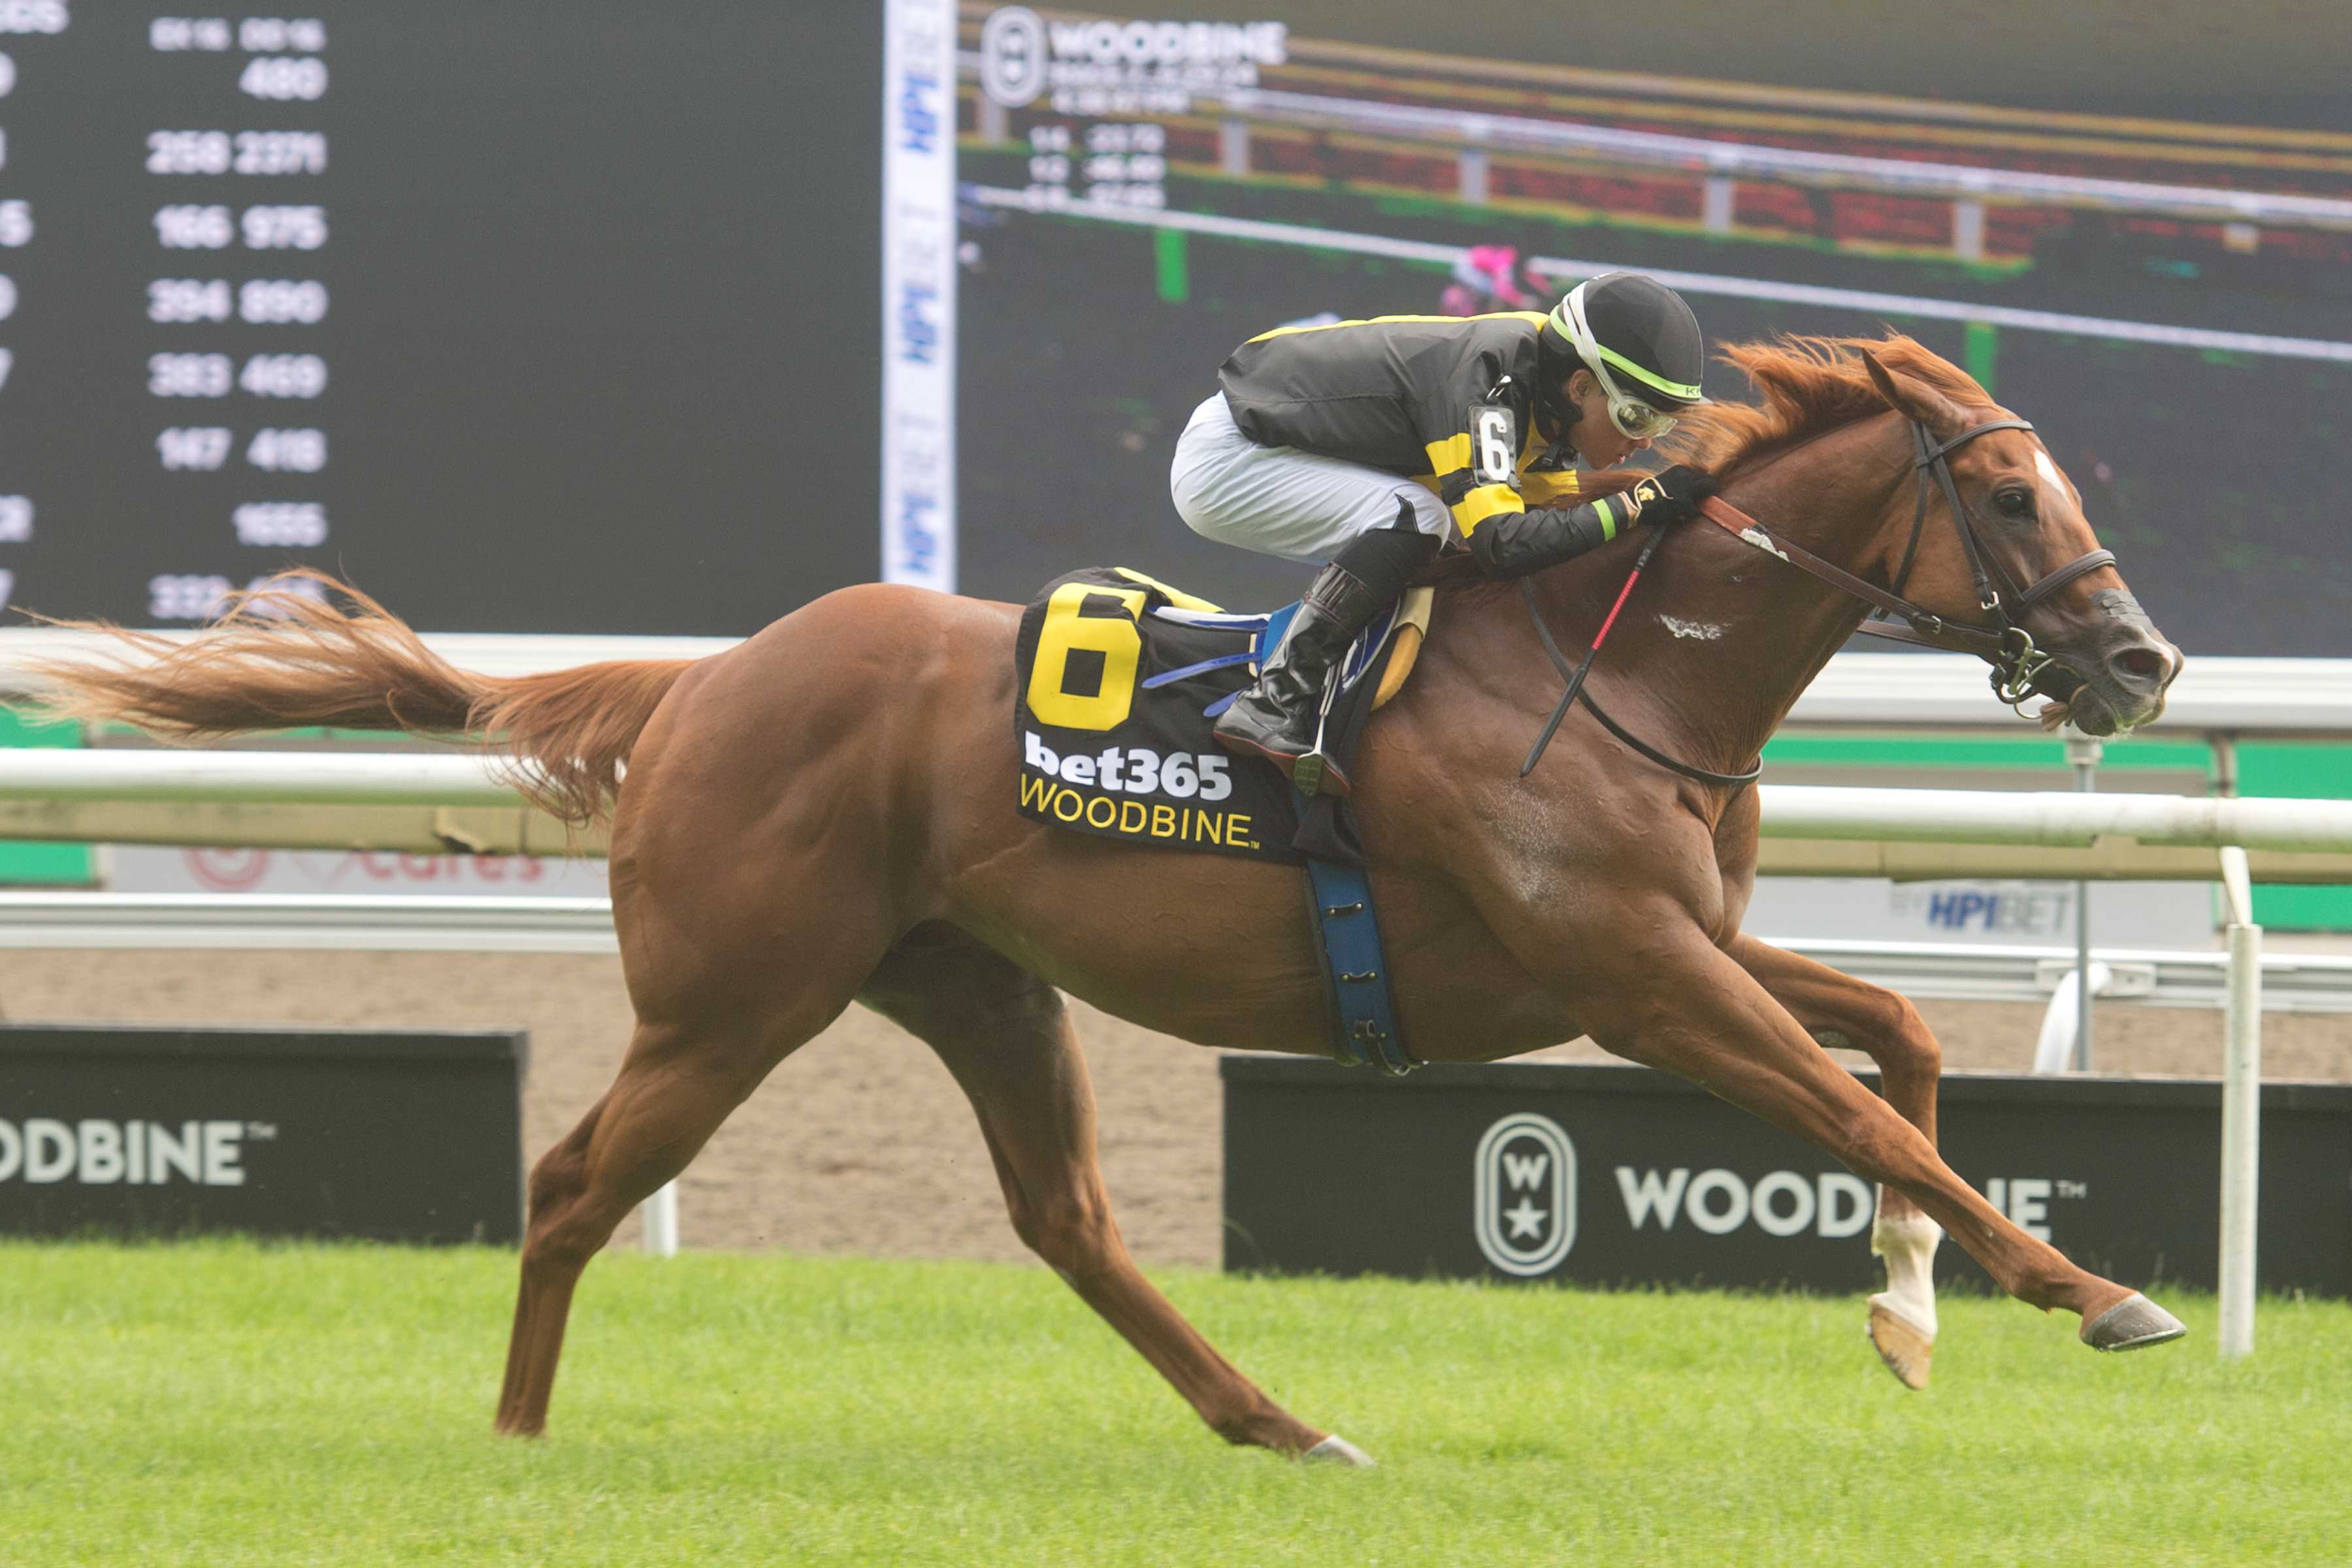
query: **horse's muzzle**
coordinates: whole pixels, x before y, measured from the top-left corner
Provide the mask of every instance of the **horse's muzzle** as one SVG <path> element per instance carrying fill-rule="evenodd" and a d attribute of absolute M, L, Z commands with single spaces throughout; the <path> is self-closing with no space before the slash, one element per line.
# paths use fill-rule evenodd
<path fill-rule="evenodd" d="M 2158 635 L 2152 626 L 2111 622 L 2089 647 L 2054 652 L 2053 678 L 2038 684 L 2068 706 L 2072 724 L 2086 735 L 2110 737 L 2150 722 L 2163 712 L 2167 691 L 2186 661 L 2179 649 Z"/>

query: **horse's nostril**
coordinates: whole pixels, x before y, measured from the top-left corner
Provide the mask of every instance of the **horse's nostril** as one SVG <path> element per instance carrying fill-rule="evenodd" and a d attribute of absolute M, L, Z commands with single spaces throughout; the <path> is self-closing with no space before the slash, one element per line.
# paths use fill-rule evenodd
<path fill-rule="evenodd" d="M 2126 648 L 2111 656 L 2107 664 L 2119 680 L 2134 686 L 2153 686 L 2162 681 L 2171 668 L 2170 660 L 2158 648 L 2143 646 Z"/>

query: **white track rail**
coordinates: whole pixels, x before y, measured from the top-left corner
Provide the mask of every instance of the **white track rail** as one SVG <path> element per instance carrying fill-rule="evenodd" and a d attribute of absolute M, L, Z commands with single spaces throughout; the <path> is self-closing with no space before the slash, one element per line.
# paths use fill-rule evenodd
<path fill-rule="evenodd" d="M 2086 847 L 2115 839 L 2174 848 L 2240 847 L 2285 853 L 2352 855 L 2352 801 L 1872 788 L 1763 784 L 1758 786 L 1765 837 L 1778 838 L 1994 844 L 2043 847 Z M 24 748 L 0 752 L 0 799 L 138 802 L 186 801 L 352 805 L 515 806 L 520 797 L 499 763 L 472 754 L 159 751 Z"/>
<path fill-rule="evenodd" d="M 1779 785 L 1759 785 L 1764 836 L 1776 838 L 1897 841 L 2086 847 L 2106 839 L 2126 839 L 2144 846 L 2217 849 L 2228 846 L 2286 853 L 2342 853 L 2352 849 L 2352 801 Z"/>
<path fill-rule="evenodd" d="M 515 807 L 522 803 L 514 784 L 496 764 L 471 753 L 381 753 L 19 748 L 0 752 L 0 800 L 386 806 Z"/>
<path fill-rule="evenodd" d="M 64 891 L 0 892 L 0 950 L 345 951 L 586 954 L 617 952 L 609 901 L 600 898 L 196 894 L 114 894 Z M 1920 999 L 2045 1004 L 2074 965 L 2072 949 L 1766 937 L 1775 944 Z M 2220 1010 L 2227 1004 L 2227 952 L 2101 949 L 2095 955 L 2112 973 L 2102 998 L 2162 1007 Z M 2262 958 L 2264 1010 L 2284 1013 L 2352 1014 L 2352 957 L 2270 953 Z"/>
<path fill-rule="evenodd" d="M 2039 737 L 2039 730 L 2000 707 L 1988 692 L 1985 665 L 1968 655 L 1843 652 L 1834 656 L 1793 708 L 1788 722 L 1793 728 L 1969 729 Z M 2172 736 L 2192 733 L 2352 739 L 2352 659 L 2200 657 L 2191 659 L 2168 696 L 2166 713 L 2141 733 Z M 459 668 L 495 677 L 514 677 L 606 661 L 704 658 L 738 646 L 731 638 L 592 637 L 432 633 L 424 637 L 434 652 Z M 27 668 L 36 662 L 103 659 L 117 645 L 83 634 L 49 628 L 0 628 L 0 700 L 37 696 L 42 684 Z M 195 631 L 157 634 L 173 642 L 192 639 Z"/>
<path fill-rule="evenodd" d="M 158 894 L 31 891 L 0 893 L 0 950 L 67 950 L 377 951 L 487 953 L 608 954 L 618 952 L 610 904 L 604 898 L 393 897 L 344 895 Z"/>

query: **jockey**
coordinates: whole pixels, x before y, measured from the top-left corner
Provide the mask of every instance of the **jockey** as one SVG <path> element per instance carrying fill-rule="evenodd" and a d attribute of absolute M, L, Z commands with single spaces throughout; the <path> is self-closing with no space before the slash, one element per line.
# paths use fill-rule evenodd
<path fill-rule="evenodd" d="M 1175 449 L 1171 492 L 1183 521 L 1204 537 L 1321 566 L 1283 643 L 1214 727 L 1223 747 L 1267 757 L 1298 778 L 1318 772 L 1323 792 L 1346 795 L 1349 781 L 1317 752 L 1325 682 L 1356 635 L 1457 531 L 1485 576 L 1514 579 L 1593 550 L 1640 521 L 1661 523 L 1687 517 L 1708 488 L 1703 477 L 1677 466 L 1622 493 L 1579 504 L 1578 460 L 1595 471 L 1612 467 L 1672 428 L 1677 412 L 1700 401 L 1705 342 L 1693 313 L 1678 295 L 1644 275 L 1618 271 L 1580 283 L 1549 313 L 1512 312 L 1464 318 L 1402 316 L 1267 332 L 1239 346 L 1219 369 L 1222 389 L 1195 410 Z"/>

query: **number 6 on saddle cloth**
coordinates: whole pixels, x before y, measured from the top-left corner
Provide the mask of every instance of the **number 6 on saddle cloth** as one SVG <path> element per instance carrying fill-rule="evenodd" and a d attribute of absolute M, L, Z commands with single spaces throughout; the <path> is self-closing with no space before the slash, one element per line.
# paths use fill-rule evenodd
<path fill-rule="evenodd" d="M 1327 978 L 1334 1058 L 1399 1073 L 1413 1065 L 1400 1041 L 1360 838 L 1345 799 L 1300 796 L 1273 763 L 1228 754 L 1213 742 L 1212 721 L 1254 677 L 1256 662 L 1286 635 L 1297 605 L 1265 615 L 1235 615 L 1128 568 L 1091 568 L 1055 580 L 1024 612 L 1016 647 L 1015 742 L 1020 751 L 1018 810 L 1028 818 L 1094 836 L 1304 866 Z M 1347 763 L 1372 711 L 1403 685 L 1426 632 L 1432 593 L 1411 589 L 1357 639 L 1325 700 L 1325 748 Z"/>

